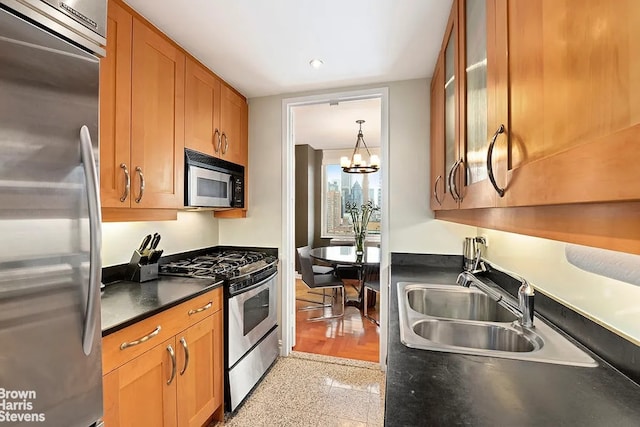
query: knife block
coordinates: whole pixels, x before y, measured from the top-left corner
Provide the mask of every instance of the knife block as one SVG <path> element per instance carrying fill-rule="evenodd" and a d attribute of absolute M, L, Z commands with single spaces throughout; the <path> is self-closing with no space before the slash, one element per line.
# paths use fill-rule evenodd
<path fill-rule="evenodd" d="M 148 256 L 142 255 L 139 251 L 135 250 L 126 270 L 126 279 L 131 281 L 140 282 L 144 282 L 158 279 L 158 263 L 148 264 Z"/>

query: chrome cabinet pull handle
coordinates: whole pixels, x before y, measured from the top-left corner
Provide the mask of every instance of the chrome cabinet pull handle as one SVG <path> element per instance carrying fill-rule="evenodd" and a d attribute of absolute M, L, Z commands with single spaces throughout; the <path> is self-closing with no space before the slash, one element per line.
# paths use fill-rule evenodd
<path fill-rule="evenodd" d="M 452 166 L 449 171 L 447 178 L 447 180 L 449 188 L 449 192 L 452 197 L 456 201 L 455 196 L 453 192 L 452 185 L 452 177 L 454 169 L 457 165 L 457 160 Z"/>
<path fill-rule="evenodd" d="M 194 314 L 199 313 L 206 310 L 210 309 L 212 306 L 212 301 L 209 301 L 207 304 L 202 307 L 196 309 L 192 309 L 188 311 L 188 315 L 190 316 Z"/>
<path fill-rule="evenodd" d="M 96 325 L 96 301 L 99 297 L 97 290 L 100 285 L 101 279 L 101 209 L 99 193 L 99 180 L 90 133 L 87 126 L 83 125 L 80 130 L 80 140 L 81 158 L 87 186 L 87 194 L 90 240 L 90 272 L 82 337 L 82 344 L 85 355 L 90 355 L 92 351 Z"/>
<path fill-rule="evenodd" d="M 176 375 L 177 368 L 176 363 L 175 351 L 173 349 L 171 345 L 167 345 L 167 351 L 168 351 L 171 358 L 172 364 L 172 370 L 171 375 L 167 382 L 167 385 L 170 385 L 174 379 Z"/>
<path fill-rule="evenodd" d="M 215 128 L 213 136 L 214 138 L 213 144 L 214 146 L 214 151 L 215 153 L 219 153 L 221 146 L 221 140 L 220 133 L 218 129 L 219 128 Z M 217 134 L 217 145 L 215 140 Z"/>
<path fill-rule="evenodd" d="M 161 330 L 161 326 L 159 324 L 153 331 L 146 335 L 136 340 L 129 342 L 125 342 L 120 345 L 120 350 L 123 350 L 129 347 L 135 346 L 141 344 L 158 335 Z"/>
<path fill-rule="evenodd" d="M 228 138 L 225 132 L 221 132 L 223 133 L 221 134 L 224 139 L 225 143 L 224 147 L 222 150 L 222 154 L 226 154 L 228 147 L 229 143 L 228 142 Z"/>
<path fill-rule="evenodd" d="M 459 199 L 457 195 L 457 191 L 456 190 L 454 194 L 454 189 L 455 185 L 453 182 L 454 176 L 455 178 L 454 174 L 461 160 L 457 160 L 453 165 L 450 170 L 448 174 L 449 192 L 454 200 L 459 201 Z"/>
<path fill-rule="evenodd" d="M 438 184 L 441 179 L 442 179 L 442 175 L 438 175 L 438 176 L 435 182 L 434 187 L 433 194 L 435 199 L 439 206 L 443 205 L 442 204 L 442 200 L 439 199 L 437 191 Z"/>
<path fill-rule="evenodd" d="M 459 191 L 455 182 L 457 177 L 457 174 L 459 167 L 463 165 L 464 163 L 463 159 L 460 159 L 454 169 L 453 176 L 453 181 L 452 179 L 453 187 L 452 185 L 453 190 L 456 194 L 456 198 L 458 201 L 462 201 L 462 197 Z"/>
<path fill-rule="evenodd" d="M 487 165 L 488 175 L 491 183 L 495 190 L 499 195 L 501 197 L 503 197 L 505 193 L 505 189 L 498 187 L 497 183 L 496 183 L 493 171 L 492 162 L 492 156 L 495 143 L 497 139 L 498 135 L 504 133 L 505 129 L 502 123 L 493 136 L 488 148 L 487 157 Z"/>
<path fill-rule="evenodd" d="M 185 372 L 188 366 L 189 362 L 189 352 L 186 340 L 183 336 L 180 340 L 181 345 L 182 344 L 185 356 L 185 360 L 183 368 L 180 372 L 181 377 Z"/>
<path fill-rule="evenodd" d="M 135 200 L 136 203 L 140 203 L 143 197 L 145 188 L 145 182 L 141 167 L 137 166 L 135 170 L 139 174 L 140 180 L 140 191 L 139 196 Z"/>
<path fill-rule="evenodd" d="M 125 185 L 124 192 L 120 199 L 121 202 L 123 202 L 128 198 L 130 191 L 130 186 L 131 182 L 130 178 L 130 174 L 127 167 L 125 163 L 121 163 L 120 166 L 123 170 L 125 177 Z"/>

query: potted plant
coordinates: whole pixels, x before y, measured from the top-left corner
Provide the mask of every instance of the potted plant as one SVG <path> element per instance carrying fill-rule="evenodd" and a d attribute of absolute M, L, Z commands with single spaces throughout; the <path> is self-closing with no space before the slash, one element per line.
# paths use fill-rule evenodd
<path fill-rule="evenodd" d="M 351 215 L 355 238 L 356 255 L 363 255 L 364 251 L 364 244 L 368 225 L 372 212 L 379 210 L 379 207 L 375 206 L 371 200 L 369 200 L 358 208 L 357 203 L 346 202 L 346 211 Z"/>

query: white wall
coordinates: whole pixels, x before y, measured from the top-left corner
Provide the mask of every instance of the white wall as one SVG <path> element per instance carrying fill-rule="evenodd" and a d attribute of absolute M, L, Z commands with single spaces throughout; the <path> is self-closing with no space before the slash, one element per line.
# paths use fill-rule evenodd
<path fill-rule="evenodd" d="M 463 236 L 475 234 L 475 228 L 436 221 L 428 208 L 429 190 L 429 79 L 417 79 L 405 81 L 359 87 L 339 88 L 318 92 L 289 94 L 249 99 L 249 202 L 248 217 L 244 219 L 219 220 L 219 245 L 242 245 L 280 247 L 281 241 L 281 210 L 282 202 L 280 193 L 282 174 L 282 99 L 316 94 L 348 91 L 368 88 L 389 87 L 389 97 L 390 199 L 391 203 L 390 234 L 390 250 L 397 252 L 461 253 Z"/>
<path fill-rule="evenodd" d="M 434 215 L 429 206 L 431 189 L 430 180 L 430 95 L 429 91 L 430 81 L 426 79 L 393 82 L 389 85 L 390 101 L 390 135 L 389 139 L 390 157 L 390 252 L 461 254 L 463 237 L 475 235 L 475 228 L 467 226 L 435 220 Z"/>
<path fill-rule="evenodd" d="M 582 270 L 569 263 L 565 256 L 565 243 L 551 240 L 492 230 L 478 229 L 479 235 L 486 235 L 489 243 L 485 257 L 499 266 L 520 274 L 533 284 L 534 288 L 561 302 L 616 333 L 640 345 L 640 286 L 612 279 Z M 636 276 L 640 274 L 640 261 L 637 262 Z"/>
<path fill-rule="evenodd" d="M 248 211 L 247 218 L 241 219 L 219 219 L 219 245 L 230 245 L 266 247 L 280 247 L 281 239 L 281 187 L 282 171 L 281 128 L 282 124 L 281 111 L 281 97 L 276 96 L 249 99 L 249 120 Z"/>
<path fill-rule="evenodd" d="M 209 211 L 200 212 L 179 212 L 177 221 L 102 223 L 102 262 L 104 267 L 128 262 L 134 250 L 138 248 L 144 236 L 157 232 L 161 234 L 162 238 L 158 248 L 164 250 L 163 255 L 171 254 L 218 245 L 218 221 L 213 218 L 213 213 Z"/>

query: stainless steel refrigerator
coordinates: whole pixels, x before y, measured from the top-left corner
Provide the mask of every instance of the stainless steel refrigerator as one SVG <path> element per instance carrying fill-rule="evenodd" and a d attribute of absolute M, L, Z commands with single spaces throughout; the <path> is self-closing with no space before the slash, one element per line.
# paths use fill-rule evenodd
<path fill-rule="evenodd" d="M 100 315 L 101 245 L 99 189 L 97 172 L 99 55 L 103 54 L 106 2 L 75 0 L 0 0 L 0 426 L 41 425 L 67 427 L 86 427 L 98 423 L 102 415 L 102 388 Z"/>

